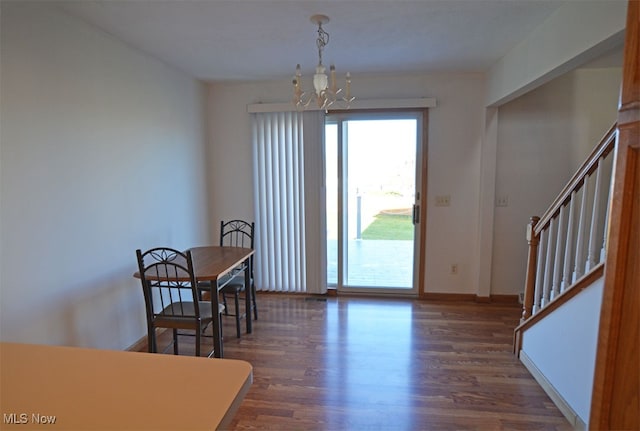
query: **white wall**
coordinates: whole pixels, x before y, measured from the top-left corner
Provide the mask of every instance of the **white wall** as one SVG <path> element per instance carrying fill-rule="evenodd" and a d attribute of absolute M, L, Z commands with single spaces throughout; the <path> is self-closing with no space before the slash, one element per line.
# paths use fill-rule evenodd
<path fill-rule="evenodd" d="M 524 228 L 530 216 L 542 213 L 615 120 L 621 70 L 617 68 L 581 69 L 565 75 L 499 108 L 497 135 L 495 195 L 509 197 L 508 208 L 495 208 L 493 222 L 488 224 L 494 228 L 490 273 L 491 285 L 487 292 L 481 291 L 478 270 L 482 264 L 478 246 L 480 222 L 480 152 L 484 131 L 484 108 L 481 98 L 485 87 L 482 74 L 434 74 L 402 76 L 369 76 L 354 78 L 354 93 L 363 98 L 436 97 L 437 107 L 429 110 L 428 218 L 427 223 L 426 292 L 489 294 L 518 294 L 523 288 L 527 249 L 524 237 Z M 289 82 L 281 81 L 244 84 L 219 83 L 209 85 L 211 157 L 209 162 L 213 170 L 210 185 L 213 197 L 210 209 L 213 221 L 237 216 L 253 218 L 253 199 L 250 120 L 246 110 L 246 104 L 261 102 L 281 102 L 289 96 Z M 434 207 L 434 196 L 451 194 L 451 207 Z M 455 276 L 449 274 L 450 263 L 459 264 L 459 274 Z"/>
<path fill-rule="evenodd" d="M 591 402 L 598 336 L 599 320 L 603 289 L 604 279 L 600 278 L 557 310 L 523 333 L 522 349 L 531 361 L 572 409 L 581 419 L 584 424 L 588 424 Z"/>
<path fill-rule="evenodd" d="M 583 163 L 596 145 L 617 119 L 617 115 L 622 75 L 622 67 L 616 68 L 587 68 L 577 69 L 572 75 L 574 84 L 573 103 L 574 110 L 573 125 L 573 143 L 569 157 L 570 166 L 574 172 Z"/>
<path fill-rule="evenodd" d="M 472 269 L 477 266 L 475 248 L 477 237 L 477 218 L 479 193 L 480 149 L 483 127 L 484 75 L 475 73 L 450 73 L 446 74 L 364 76 L 354 77 L 352 91 L 360 99 L 376 98 L 433 97 L 437 99 L 437 107 L 429 110 L 429 147 L 426 275 L 426 292 L 476 293 L 477 285 Z M 251 103 L 288 101 L 291 96 L 290 81 L 245 84 L 219 83 L 209 85 L 211 165 L 213 172 L 210 183 L 213 198 L 210 209 L 213 221 L 233 217 L 253 218 L 253 191 L 250 120 L 245 106 Z M 448 193 L 451 197 L 451 207 L 434 207 L 434 196 Z M 458 263 L 460 273 L 455 276 L 449 274 L 449 263 Z"/>
<path fill-rule="evenodd" d="M 206 242 L 208 236 L 205 171 L 206 139 L 205 117 L 206 93 L 203 85 L 157 61 L 135 51 L 107 35 L 57 10 L 54 6 L 28 2 L 2 4 L 1 31 L 1 213 L 0 338 L 4 341 L 87 346 L 122 349 L 144 336 L 146 329 L 141 288 L 132 275 L 136 269 L 135 250 L 163 244 L 181 248 Z"/>
<path fill-rule="evenodd" d="M 492 293 L 505 294 L 516 294 L 524 290 L 527 254 L 527 244 L 525 238 L 525 227 L 532 215 L 541 216 L 617 118 L 617 108 L 622 68 L 605 68 L 601 69 L 579 69 L 554 80 L 499 108 L 498 137 L 496 160 L 496 179 L 495 198 L 508 197 L 508 207 L 495 207 L 494 220 L 492 272 Z"/>
<path fill-rule="evenodd" d="M 565 2 L 521 42 L 516 45 L 502 58 L 493 65 L 488 74 L 487 95 L 486 99 L 487 105 L 497 107 L 598 57 L 612 49 L 623 44 L 627 5 L 627 1 L 617 0 L 600 2 L 576 1 Z"/>

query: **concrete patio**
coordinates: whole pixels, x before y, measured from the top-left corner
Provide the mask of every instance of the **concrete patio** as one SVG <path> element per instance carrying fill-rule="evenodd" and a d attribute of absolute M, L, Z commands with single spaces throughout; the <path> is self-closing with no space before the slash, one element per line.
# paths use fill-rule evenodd
<path fill-rule="evenodd" d="M 344 285 L 349 287 L 398 288 L 411 288 L 413 276 L 413 241 L 387 240 L 354 240 L 348 240 L 347 263 L 347 279 Z M 337 240 L 328 240 L 327 249 L 328 281 L 329 285 L 337 283 Z"/>

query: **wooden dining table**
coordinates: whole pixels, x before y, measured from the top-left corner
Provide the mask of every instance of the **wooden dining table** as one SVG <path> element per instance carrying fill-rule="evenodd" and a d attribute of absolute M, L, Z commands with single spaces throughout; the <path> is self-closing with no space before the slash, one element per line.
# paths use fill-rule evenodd
<path fill-rule="evenodd" d="M 227 283 L 231 280 L 231 275 L 240 270 L 244 270 L 244 281 L 246 288 L 245 300 L 246 320 L 246 333 L 252 332 L 251 303 L 251 290 L 250 292 L 252 256 L 255 251 L 249 248 L 220 246 L 200 246 L 187 249 L 191 252 L 196 282 L 201 283 L 209 283 L 212 291 L 211 298 L 212 310 L 218 310 L 219 304 L 219 295 L 212 292 L 217 292 Z M 222 328 L 220 312 L 213 320 L 213 332 L 214 354 L 215 358 L 223 358 Z M 133 277 L 140 278 L 140 273 L 136 272 Z"/>
<path fill-rule="evenodd" d="M 163 355 L 135 352 L 56 346 L 6 343 L 0 344 L 0 430 L 50 429 L 55 430 L 136 430 L 201 430 L 228 429 L 231 421 L 252 383 L 252 367 L 247 361 L 186 356 Z"/>

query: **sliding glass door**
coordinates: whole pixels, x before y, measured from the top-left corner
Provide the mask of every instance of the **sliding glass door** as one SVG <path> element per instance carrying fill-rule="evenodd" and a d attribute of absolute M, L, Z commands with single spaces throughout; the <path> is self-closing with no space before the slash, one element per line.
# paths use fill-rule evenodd
<path fill-rule="evenodd" d="M 417 294 L 417 265 L 419 252 L 420 206 L 421 185 L 422 112 L 395 112 L 390 113 L 351 113 L 327 116 L 325 135 L 327 198 L 327 240 L 328 284 L 343 291 L 406 294 Z"/>

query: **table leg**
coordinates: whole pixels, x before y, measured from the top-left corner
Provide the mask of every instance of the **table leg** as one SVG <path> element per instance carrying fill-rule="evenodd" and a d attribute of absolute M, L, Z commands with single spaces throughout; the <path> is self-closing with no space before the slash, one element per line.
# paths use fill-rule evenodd
<path fill-rule="evenodd" d="M 211 281 L 211 304 L 213 316 L 213 337 L 214 353 L 214 357 L 219 358 L 223 357 L 222 328 L 221 313 L 218 312 L 219 306 L 219 299 L 218 284 L 216 279 L 215 281 Z"/>
<path fill-rule="evenodd" d="M 251 266 L 251 259 L 250 257 L 246 259 L 245 264 L 244 274 L 245 278 L 244 282 L 245 290 L 245 303 L 246 325 L 246 330 L 248 334 L 252 333 L 252 321 L 251 304 L 252 299 L 251 278 L 252 269 Z"/>

